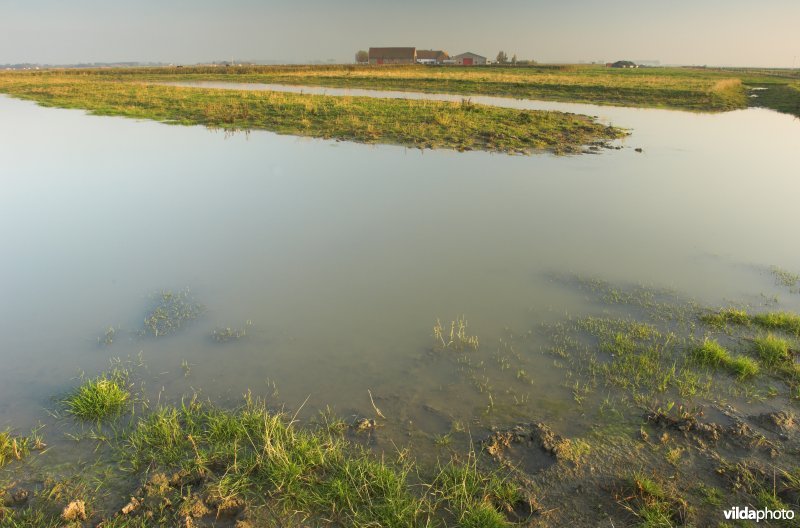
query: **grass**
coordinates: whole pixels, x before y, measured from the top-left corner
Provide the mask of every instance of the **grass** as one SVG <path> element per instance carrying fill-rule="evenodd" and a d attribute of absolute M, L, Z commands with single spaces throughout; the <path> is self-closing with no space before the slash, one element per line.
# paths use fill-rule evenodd
<path fill-rule="evenodd" d="M 762 363 L 769 367 L 775 367 L 791 361 L 790 344 L 786 339 L 778 337 L 772 334 L 768 334 L 765 336 L 756 338 L 754 341 L 755 350 Z"/>
<path fill-rule="evenodd" d="M 9 430 L 0 431 L 0 469 L 8 463 L 14 460 L 22 460 L 30 451 L 30 443 L 29 438 L 12 435 Z"/>
<path fill-rule="evenodd" d="M 186 80 L 205 80 L 249 82 L 440 93 L 502 96 L 526 99 L 535 99 L 629 106 L 639 106 L 711 111 L 720 111 L 746 107 L 749 101 L 743 85 L 744 72 L 685 68 L 616 69 L 594 66 L 563 65 L 524 67 L 437 67 L 415 66 L 376 67 L 342 66 L 314 67 L 263 67 L 255 66 L 224 68 L 193 67 L 187 68 L 152 68 L 85 71 L 85 74 L 117 79 L 143 78 L 153 81 Z M 761 71 L 756 75 L 749 73 L 746 82 L 770 81 L 773 86 L 791 84 L 793 80 L 775 76 L 770 71 Z"/>
<path fill-rule="evenodd" d="M 774 330 L 779 330 L 800 337 L 800 315 L 787 312 L 772 312 L 753 316 L 753 322 L 758 325 L 764 328 Z"/>
<path fill-rule="evenodd" d="M 789 312 L 770 312 L 752 315 L 743 310 L 732 308 L 726 308 L 712 313 L 704 314 L 700 316 L 701 321 L 712 327 L 721 328 L 729 324 L 732 325 L 747 326 L 754 324 L 766 329 L 782 331 L 796 336 L 800 336 L 800 315 Z"/>
<path fill-rule="evenodd" d="M 119 371 L 115 371 L 110 374 L 103 374 L 93 379 L 86 380 L 62 401 L 68 413 L 84 421 L 100 421 L 119 416 L 130 402 L 131 395 L 126 386 L 126 379 L 123 373 Z"/>
<path fill-rule="evenodd" d="M 745 326 L 751 323 L 750 317 L 745 310 L 738 309 L 730 307 L 722 309 L 717 312 L 706 314 L 700 316 L 701 321 L 710 326 L 718 328 L 722 328 L 729 324 L 736 325 L 741 325 Z"/>
<path fill-rule="evenodd" d="M 238 500 L 245 503 L 265 499 L 286 517 L 302 512 L 303 520 L 326 519 L 337 525 L 359 527 L 403 527 L 428 526 L 432 523 L 456 519 L 459 526 L 510 526 L 503 513 L 522 500 L 518 485 L 498 474 L 479 471 L 474 453 L 463 463 L 453 461 L 438 469 L 430 482 L 420 481 L 420 470 L 401 452 L 394 459 L 378 458 L 344 439 L 339 428 L 324 426 L 314 429 L 299 428 L 286 414 L 269 412 L 263 402 L 247 398 L 243 406 L 234 410 L 222 410 L 194 399 L 177 406 L 160 408 L 140 419 L 119 448 L 120 455 L 133 471 L 181 471 L 199 481 L 204 497 L 217 497 L 219 505 Z"/>
<path fill-rule="evenodd" d="M 706 339 L 702 344 L 692 349 L 692 355 L 696 362 L 701 365 L 712 368 L 721 368 L 735 375 L 740 379 L 744 379 L 751 378 L 757 375 L 759 371 L 759 367 L 757 362 L 751 358 L 743 356 L 732 356 L 728 350 L 713 339 Z"/>
<path fill-rule="evenodd" d="M 638 472 L 632 474 L 626 481 L 622 489 L 617 495 L 618 502 L 621 506 L 638 519 L 637 526 L 641 528 L 670 528 L 674 526 L 683 525 L 687 515 L 687 504 L 675 490 L 667 490 L 658 480 Z"/>
<path fill-rule="evenodd" d="M 149 119 L 175 124 L 196 125 L 235 130 L 262 129 L 284 134 L 372 143 L 396 144 L 416 148 L 442 148 L 512 153 L 528 153 L 539 151 L 562 153 L 580 153 L 585 146 L 623 137 L 627 132 L 598 122 L 590 117 L 560 112 L 519 110 L 474 104 L 466 100 L 459 103 L 354 97 L 340 97 L 286 93 L 187 88 L 154 84 L 144 75 L 122 73 L 106 76 L 91 72 L 50 71 L 38 74 L 0 73 L 0 92 L 48 106 L 85 109 L 94 114 Z"/>
<path fill-rule="evenodd" d="M 384 66 L 380 67 L 341 65 L 337 66 L 272 66 L 149 68 L 99 70 L 83 70 L 79 74 L 117 80 L 143 79 L 151 82 L 208 80 L 411 91 L 415 92 L 502 96 L 515 98 L 678 109 L 698 111 L 725 111 L 753 106 L 769 108 L 796 116 L 800 115 L 800 76 L 796 71 L 761 69 L 658 68 L 618 69 L 587 65 L 539 65 L 522 67 Z M 755 92 L 750 88 L 763 88 Z"/>
<path fill-rule="evenodd" d="M 289 414 L 270 412 L 263 401 L 248 398 L 236 409 L 222 409 L 194 398 L 177 405 L 159 407 L 138 418 L 110 440 L 112 458 L 102 462 L 112 468 L 121 463 L 121 475 L 133 475 L 122 488 L 90 485 L 96 477 L 99 483 L 114 480 L 114 475 L 91 476 L 82 471 L 73 477 L 67 476 L 63 483 L 44 484 L 25 506 L 6 509 L 1 526 L 62 526 L 59 518 L 66 505 L 76 500 L 86 504 L 88 522 L 105 526 L 185 526 L 187 517 L 199 523 L 224 518 L 246 519 L 253 525 L 322 525 L 396 528 L 466 526 L 478 528 L 510 527 L 514 521 L 509 512 L 531 513 L 531 503 L 519 482 L 508 474 L 479 468 L 478 455 L 471 450 L 464 459 L 455 458 L 434 468 L 419 467 L 404 450 L 393 456 L 378 456 L 347 440 L 341 427 L 330 427 L 332 420 L 327 415 L 320 426 L 300 428 Z M 130 500 L 126 513 L 119 513 L 122 504 Z M 103 506 L 111 498 L 112 509 Z M 258 516 L 268 511 L 268 519 Z"/>

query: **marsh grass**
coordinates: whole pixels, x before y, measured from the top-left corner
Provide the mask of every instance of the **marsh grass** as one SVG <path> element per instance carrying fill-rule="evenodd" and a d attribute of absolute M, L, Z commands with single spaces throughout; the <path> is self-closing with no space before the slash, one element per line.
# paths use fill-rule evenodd
<path fill-rule="evenodd" d="M 299 515 L 302 520 L 325 519 L 337 525 L 360 527 L 406 527 L 440 525 L 436 519 L 458 519 L 459 526 L 509 526 L 504 512 L 521 500 L 522 494 L 517 483 L 498 474 L 479 470 L 474 452 L 465 463 L 452 461 L 438 469 L 432 479 L 426 482 L 406 452 L 400 451 L 394 457 L 376 456 L 349 442 L 342 436 L 344 422 L 325 413 L 316 428 L 300 428 L 289 414 L 269 412 L 263 401 L 247 397 L 243 405 L 235 410 L 224 410 L 194 398 L 176 406 L 161 407 L 140 418 L 116 449 L 130 471 L 181 471 L 201 482 L 202 496 L 216 498 L 205 503 L 229 504 L 238 500 L 252 505 L 265 499 L 283 515 Z"/>
<path fill-rule="evenodd" d="M 189 322 L 196 319 L 205 312 L 205 307 L 200 303 L 196 301 L 189 290 L 185 289 L 177 292 L 166 290 L 156 295 L 153 308 L 145 315 L 143 333 L 150 334 L 155 337 L 162 337 L 176 332 Z"/>
<path fill-rule="evenodd" d="M 0 431 L 0 468 L 4 466 L 8 463 L 15 460 L 21 460 L 29 454 L 30 450 L 30 438 L 13 435 L 9 430 Z"/>
<path fill-rule="evenodd" d="M 131 395 L 127 386 L 127 376 L 123 371 L 115 370 L 110 373 L 103 374 L 95 378 L 86 380 L 62 401 L 67 413 L 85 421 L 103 421 L 121 415 L 131 401 Z"/>
<path fill-rule="evenodd" d="M 767 335 L 753 339 L 755 351 L 763 364 L 768 367 L 776 367 L 791 362 L 792 358 L 790 351 L 790 344 L 788 340 L 768 333 Z"/>
<path fill-rule="evenodd" d="M 434 340 L 434 350 L 451 350 L 461 352 L 468 349 L 475 350 L 479 349 L 479 340 L 477 336 L 468 334 L 468 322 L 463 315 L 450 323 L 449 331 L 444 328 L 438 318 L 433 328 Z"/>
<path fill-rule="evenodd" d="M 753 316 L 753 322 L 761 327 L 772 330 L 778 330 L 800 337 L 800 315 L 788 312 L 772 312 Z"/>
<path fill-rule="evenodd" d="M 667 488 L 657 480 L 640 472 L 636 472 L 627 478 L 622 488 L 617 494 L 617 500 L 620 505 L 638 519 L 637 526 L 641 528 L 668 528 L 685 524 L 688 514 L 688 505 L 676 490 Z"/>
<path fill-rule="evenodd" d="M 749 103 L 742 81 L 770 80 L 773 86 L 790 83 L 789 79 L 774 76 L 768 71 L 761 71 L 756 75 L 735 71 L 683 68 L 612 69 L 600 66 L 556 65 L 540 65 L 532 67 L 465 67 L 395 66 L 391 67 L 325 66 L 272 67 L 252 66 L 221 68 L 196 67 L 188 68 L 145 68 L 98 71 L 86 70 L 80 73 L 90 76 L 123 80 L 141 78 L 152 80 L 208 80 L 377 89 L 469 95 L 490 95 L 520 98 L 635 106 L 658 107 L 711 111 L 719 111 L 746 107 Z"/>
<path fill-rule="evenodd" d="M 720 310 L 716 312 L 704 314 L 700 315 L 700 320 L 707 325 L 717 328 L 723 328 L 727 325 L 741 325 L 746 326 L 751 323 L 750 317 L 745 310 L 729 307 Z"/>
<path fill-rule="evenodd" d="M 288 93 L 189 88 L 149 84 L 143 76 L 127 75 L 106 77 L 93 74 L 54 72 L 38 75 L 22 75 L 0 74 L 0 92 L 48 106 L 85 109 L 95 114 L 149 119 L 183 125 L 202 125 L 230 130 L 262 129 L 284 134 L 372 143 L 395 144 L 418 148 L 441 148 L 512 153 L 531 153 L 535 151 L 562 153 L 582 152 L 583 146 L 625 137 L 629 132 L 602 124 L 587 116 L 551 111 L 529 111 L 465 103 L 359 97 L 341 97 Z"/>
<path fill-rule="evenodd" d="M 703 343 L 693 348 L 691 352 L 693 357 L 698 364 L 711 368 L 721 368 L 735 375 L 740 379 L 746 379 L 751 378 L 757 375 L 759 371 L 759 367 L 757 362 L 751 358 L 744 356 L 734 356 L 724 347 L 715 340 L 706 338 Z"/>

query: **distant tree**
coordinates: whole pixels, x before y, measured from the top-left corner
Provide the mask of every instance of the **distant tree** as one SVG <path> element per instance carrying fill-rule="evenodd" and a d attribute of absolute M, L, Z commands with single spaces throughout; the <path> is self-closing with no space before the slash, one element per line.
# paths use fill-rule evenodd
<path fill-rule="evenodd" d="M 502 50 L 497 54 L 496 61 L 501 64 L 505 64 L 508 62 L 508 58 L 507 54 L 503 51 Z"/>
<path fill-rule="evenodd" d="M 359 50 L 355 55 L 355 61 L 358 63 L 365 63 L 369 62 L 369 56 L 367 51 L 363 50 Z"/>
<path fill-rule="evenodd" d="M 511 59 L 511 63 L 514 65 L 518 64 L 517 63 L 517 58 L 516 54 L 514 54 Z"/>

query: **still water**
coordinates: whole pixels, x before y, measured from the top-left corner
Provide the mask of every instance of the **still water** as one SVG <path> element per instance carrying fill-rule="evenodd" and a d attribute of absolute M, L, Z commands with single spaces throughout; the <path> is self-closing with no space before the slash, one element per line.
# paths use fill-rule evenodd
<path fill-rule="evenodd" d="M 108 367 L 110 357 L 143 359 L 142 377 L 152 398 L 175 399 L 194 390 L 217 401 L 234 402 L 248 389 L 276 403 L 311 414 L 329 405 L 344 416 L 373 414 L 367 390 L 371 390 L 395 433 L 432 434 L 448 430 L 451 420 L 470 422 L 486 405 L 486 398 L 460 379 L 452 364 L 431 357 L 432 328 L 438 317 L 444 324 L 464 313 L 484 349 L 546 323 L 596 310 L 583 294 L 552 278 L 567 272 L 624 284 L 638 283 L 672 288 L 681 295 L 711 305 L 779 295 L 783 307 L 797 310 L 800 296 L 778 288 L 767 270 L 772 265 L 800 273 L 797 207 L 800 185 L 800 120 L 763 109 L 707 114 L 510 100 L 506 105 L 583 112 L 632 130 L 624 149 L 579 156 L 507 156 L 479 152 L 425 151 L 283 136 L 261 131 L 230 136 L 207 129 L 86 115 L 83 111 L 40 108 L 32 103 L 0 96 L 0 427 L 28 428 L 42 421 L 84 370 L 90 376 Z M 534 335 L 520 350 L 533 383 L 516 391 L 525 401 L 503 419 L 534 417 L 567 426 L 570 395 L 560 371 L 541 353 Z M 136 337 L 153 291 L 188 287 L 209 310 L 179 335 L 156 340 Z M 216 326 L 243 326 L 252 320 L 246 339 L 220 346 L 208 337 Z M 120 329 L 112 346 L 100 347 L 96 339 L 111 325 Z"/>

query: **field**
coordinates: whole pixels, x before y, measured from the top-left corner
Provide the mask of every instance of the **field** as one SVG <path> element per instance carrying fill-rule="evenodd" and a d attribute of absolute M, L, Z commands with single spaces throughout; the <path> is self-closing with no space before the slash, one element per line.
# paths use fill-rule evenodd
<path fill-rule="evenodd" d="M 285 134 L 370 143 L 386 143 L 418 148 L 449 148 L 459 150 L 484 150 L 494 152 L 525 153 L 544 151 L 559 153 L 581 152 L 585 146 L 601 144 L 627 135 L 624 130 L 602 124 L 589 117 L 561 112 L 506 109 L 474 104 L 466 100 L 459 103 L 354 97 L 338 97 L 281 93 L 185 88 L 152 84 L 153 80 L 174 80 L 172 76 L 101 72 L 47 72 L 43 73 L 7 73 L 0 75 L 0 93 L 35 101 L 45 106 L 86 109 L 95 114 L 150 119 L 182 125 L 201 125 L 232 130 L 262 129 Z"/>
<path fill-rule="evenodd" d="M 707 111 L 723 111 L 756 106 L 763 106 L 800 116 L 800 72 L 793 70 L 720 69 L 700 68 L 657 68 L 617 69 L 601 66 L 559 65 L 532 67 L 490 67 L 482 68 L 405 66 L 383 67 L 346 66 L 280 67 L 243 66 L 239 67 L 196 67 L 91 71 L 85 73 L 102 77 L 122 79 L 130 76 L 155 80 L 212 80 L 362 88 L 470 95 L 487 95 L 571 102 Z M 756 99 L 749 97 L 749 88 L 764 88 Z"/>

